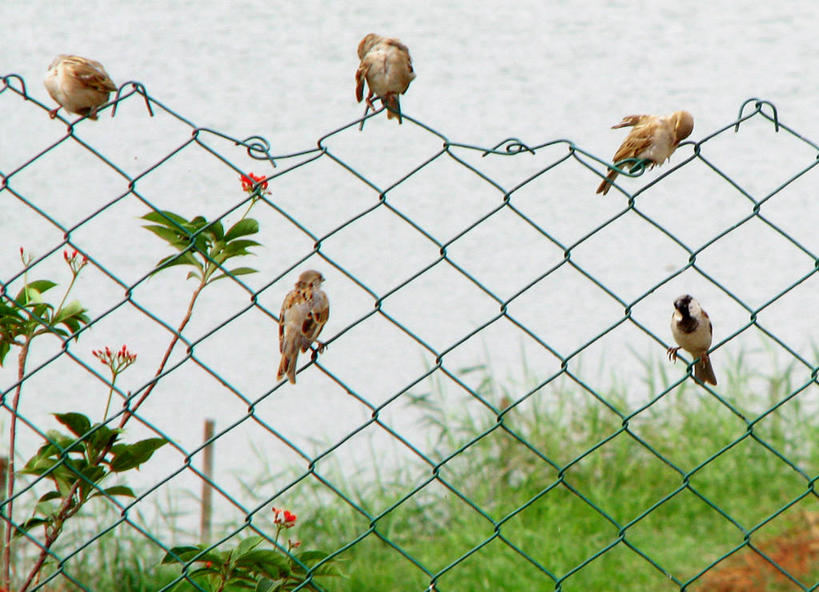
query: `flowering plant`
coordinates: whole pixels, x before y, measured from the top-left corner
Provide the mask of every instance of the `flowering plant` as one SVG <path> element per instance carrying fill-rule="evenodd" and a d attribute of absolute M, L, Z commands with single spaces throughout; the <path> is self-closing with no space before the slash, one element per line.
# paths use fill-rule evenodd
<path fill-rule="evenodd" d="M 69 432 L 51 430 L 46 433 L 46 441 L 19 472 L 14 469 L 17 413 L 25 377 L 25 367 L 32 340 L 45 333 L 56 335 L 66 341 L 77 340 L 81 329 L 90 322 L 85 310 L 78 301 L 66 302 L 80 273 L 88 264 L 88 258 L 75 249 L 63 251 L 63 259 L 69 269 L 71 279 L 57 306 L 46 301 L 43 295 L 58 284 L 49 280 L 28 281 L 27 272 L 34 259 L 21 248 L 20 257 L 25 267 L 23 287 L 13 300 L 0 292 L 0 364 L 13 346 L 18 348 L 18 381 L 12 403 L 7 491 L 4 512 L 7 521 L 11 524 L 16 474 L 31 475 L 44 482 L 51 481 L 53 488 L 38 498 L 32 517 L 5 531 L 0 587 L 10 588 L 11 537 L 27 536 L 33 539 L 32 532 L 39 527 L 43 529 L 42 539 L 36 542 L 42 550 L 19 590 L 23 592 L 35 582 L 49 555 L 49 550 L 61 534 L 65 525 L 88 501 L 98 497 L 110 499 L 114 496 L 134 496 L 133 490 L 123 485 L 102 487 L 102 483 L 111 473 L 120 473 L 137 468 L 149 459 L 157 449 L 168 442 L 162 438 L 151 438 L 130 444 L 119 441 L 124 420 L 117 429 L 110 429 L 104 422 L 93 424 L 85 414 L 71 412 L 53 415 Z M 109 404 L 116 376 L 136 361 L 136 356 L 124 346 L 114 353 L 108 347 L 92 352 L 95 357 L 108 366 L 112 373 L 111 389 L 108 400 Z"/>
<path fill-rule="evenodd" d="M 250 536 L 240 541 L 234 549 L 218 551 L 209 545 L 183 546 L 171 548 L 163 559 L 163 564 L 178 563 L 183 564 L 183 574 L 187 569 L 187 575 L 173 590 L 182 591 L 205 590 L 209 592 L 250 589 L 260 592 L 283 592 L 297 589 L 314 589 L 309 582 L 314 578 L 341 575 L 332 558 L 323 551 L 312 550 L 293 553 L 294 549 L 302 546 L 300 541 L 288 539 L 286 550 L 277 543 L 281 531 L 295 527 L 297 516 L 290 511 L 273 507 L 275 533 L 273 541 L 274 548 L 263 548 L 266 537 L 256 535 Z M 199 564 L 195 569 L 190 569 L 193 564 Z"/>
<path fill-rule="evenodd" d="M 248 173 L 248 175 L 240 174 L 240 179 L 243 190 L 248 193 L 251 193 L 256 189 L 257 183 L 261 193 L 268 193 L 268 183 L 263 175 L 257 175 L 253 173 Z"/>

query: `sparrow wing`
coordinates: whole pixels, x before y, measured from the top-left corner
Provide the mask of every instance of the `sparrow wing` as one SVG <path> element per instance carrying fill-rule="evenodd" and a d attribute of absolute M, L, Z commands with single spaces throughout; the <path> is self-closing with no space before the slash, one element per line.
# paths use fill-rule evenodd
<path fill-rule="evenodd" d="M 635 126 L 629 133 L 613 157 L 613 162 L 616 163 L 628 158 L 639 158 L 642 153 L 651 148 L 658 125 L 656 121 L 648 121 Z"/>
<path fill-rule="evenodd" d="M 637 125 L 641 123 L 646 119 L 653 116 L 642 114 L 636 114 L 634 115 L 629 115 L 624 117 L 621 122 L 612 126 L 612 129 L 614 129 Z"/>
<path fill-rule="evenodd" d="M 322 292 L 314 295 L 314 301 L 302 324 L 301 329 L 304 339 L 302 350 L 304 353 L 310 345 L 320 334 L 329 317 L 329 302 L 324 293 Z"/>
<path fill-rule="evenodd" d="M 396 39 L 388 39 L 383 43 L 390 48 L 389 55 L 389 68 L 394 69 L 397 75 L 397 80 L 398 86 L 395 91 L 404 94 L 407 90 L 409 85 L 416 76 L 413 69 L 408 47 Z"/>
<path fill-rule="evenodd" d="M 98 61 L 81 58 L 72 57 L 65 59 L 65 65 L 70 75 L 87 87 L 104 92 L 109 92 L 116 91 L 117 87 L 113 83 L 101 64 Z"/>
<path fill-rule="evenodd" d="M 285 333 L 285 328 L 288 318 L 287 319 L 288 314 L 295 314 L 295 307 L 299 294 L 294 290 L 287 294 L 282 305 L 279 317 L 279 335 L 280 353 L 283 353 L 284 349 Z"/>
<path fill-rule="evenodd" d="M 371 64 L 370 60 L 367 60 L 367 55 L 361 61 L 355 75 L 356 85 L 356 91 L 355 91 L 357 102 L 361 102 L 363 99 L 363 93 L 365 81 Z"/>

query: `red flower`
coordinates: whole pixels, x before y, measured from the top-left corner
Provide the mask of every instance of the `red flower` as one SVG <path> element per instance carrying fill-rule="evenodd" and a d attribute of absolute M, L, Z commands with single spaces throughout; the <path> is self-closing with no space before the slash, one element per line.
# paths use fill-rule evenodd
<path fill-rule="evenodd" d="M 277 524 L 282 525 L 286 528 L 290 528 L 295 525 L 297 518 L 296 514 L 289 511 L 278 508 L 273 507 L 272 510 L 274 514 L 274 523 Z"/>
<path fill-rule="evenodd" d="M 104 365 L 108 366 L 114 374 L 118 374 L 136 361 L 137 354 L 129 351 L 124 344 L 119 351 L 113 352 L 107 345 L 104 350 L 93 350 L 92 355 L 98 359 Z"/>
<path fill-rule="evenodd" d="M 260 183 L 260 188 L 265 191 L 268 187 L 268 183 L 265 181 L 265 177 L 261 175 L 257 175 L 253 173 L 249 173 L 248 175 L 241 175 L 240 178 L 241 184 L 244 191 L 249 193 L 253 191 L 255 183 Z"/>
<path fill-rule="evenodd" d="M 75 248 L 71 254 L 67 248 L 63 253 L 64 259 L 69 266 L 75 276 L 79 273 L 79 272 L 88 262 L 88 258 L 83 254 L 81 258 L 79 253 Z"/>

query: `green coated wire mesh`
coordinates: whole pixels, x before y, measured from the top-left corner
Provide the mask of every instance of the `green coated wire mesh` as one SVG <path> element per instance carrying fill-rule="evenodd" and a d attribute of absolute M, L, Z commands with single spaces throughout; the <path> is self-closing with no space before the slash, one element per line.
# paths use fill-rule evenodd
<path fill-rule="evenodd" d="M 743 556 L 762 561 L 781 590 L 817 590 L 819 555 L 816 528 L 801 563 L 765 544 L 773 525 L 793 515 L 813 517 L 817 506 L 817 359 L 814 345 L 817 275 L 816 196 L 809 183 L 819 159 L 819 147 L 784 123 L 768 100 L 748 99 L 734 120 L 696 141 L 685 141 L 661 170 L 625 172 L 605 199 L 593 193 L 610 162 L 564 139 L 532 145 L 513 137 L 487 147 L 455 142 L 406 114 L 401 129 L 372 113 L 322 136 L 312 149 L 283 153 L 258 136 L 240 139 L 196 125 L 152 96 L 140 83 L 126 83 L 98 122 L 51 120 L 20 77 L 11 74 L 0 89 L 0 198 L 4 211 L 0 292 L 5 306 L 27 313 L 13 297 L 28 280 L 56 273 L 64 252 L 76 250 L 90 261 L 78 286 L 89 322 L 34 349 L 19 377 L 13 347 L 2 372 L 3 442 L 16 416 L 18 469 L 43 443 L 54 440 L 54 412 L 78 411 L 99 415 L 100 401 L 85 392 L 111 384 L 90 350 L 125 341 L 139 353 L 140 364 L 116 385 L 107 426 L 128 425 L 128 437 L 162 437 L 170 442 L 129 482 L 135 497 L 117 496 L 81 475 L 116 511 L 92 525 L 85 520 L 57 543 L 33 528 L 13 541 L 12 589 L 97 590 L 78 566 L 114 536 L 129 531 L 164 555 L 187 538 L 161 522 L 174 511 L 173 491 L 194 491 L 202 480 L 212 487 L 222 520 L 207 548 L 218 549 L 256 533 L 296 558 L 294 550 L 275 536 L 269 510 L 311 496 L 317 525 L 329 513 L 348 516 L 346 530 L 325 527 L 321 560 L 302 564 L 304 577 L 287 589 L 343 590 L 353 583 L 321 577 L 324 566 L 378 549 L 409 575 L 392 590 L 504 589 L 524 571 L 544 590 L 591 589 L 582 577 L 597 569 L 627 577 L 635 589 L 693 590 Z M 162 242 L 140 228 L 146 213 L 170 211 L 234 224 L 250 207 L 260 226 L 255 275 L 229 274 L 218 291 L 206 292 L 179 328 L 193 283 L 184 284 L 184 272 L 151 274 L 164 252 Z M 276 380 L 278 306 L 301 269 L 322 269 L 332 305 L 325 355 L 302 355 L 296 387 Z M 670 346 L 671 296 L 695 289 L 715 320 L 714 355 L 720 387 L 696 387 L 685 364 L 657 371 L 648 358 Z M 716 447 L 690 458 L 660 436 L 658 410 L 675 406 L 681 397 L 700 402 L 696 412 L 720 418 L 731 427 Z M 745 490 L 745 505 L 698 480 L 709 471 L 735 471 L 740 484 L 748 467 L 727 462 L 748 447 L 779 467 L 765 479 L 783 482 L 775 504 L 755 502 L 755 484 Z M 736 393 L 760 389 L 725 352 L 750 334 L 787 365 L 781 383 L 753 405 L 738 402 Z M 662 468 L 664 493 L 630 501 L 627 510 L 614 508 L 590 482 L 617 496 L 621 466 L 634 460 Z M 12 530 L 29 520 L 50 476 L 19 476 L 0 514 Z M 700 508 L 686 528 L 658 546 L 644 532 L 686 511 L 688 503 Z M 207 590 L 194 576 L 203 554 L 181 557 L 175 576 L 155 589 L 169 590 L 185 581 Z M 529 367 L 505 380 L 492 367 L 480 373 L 483 350 L 500 359 L 501 368 L 522 351 Z M 737 163 L 762 146 L 785 157 L 751 177 Z M 201 468 L 202 454 L 210 444 L 232 470 L 209 476 Z M 649 378 L 626 378 L 618 397 L 608 381 L 622 365 L 638 366 Z M 525 428 L 525 414 L 547 433 L 568 434 L 563 451 Z M 680 558 L 668 552 L 682 538 L 698 537 L 699 556 Z M 218 417 L 216 434 L 205 443 L 197 442 L 199 415 Z M 478 457 L 489 452 L 509 470 L 485 475 Z M 503 555 L 508 574 L 500 579 L 488 567 L 488 555 Z M 263 175 L 250 193 L 239 191 L 238 175 Z M 513 483 L 533 477 L 536 484 L 525 496 L 512 494 Z M 411 518 L 419 508 L 440 522 L 420 528 Z M 314 421 L 296 408 L 325 407 L 329 417 Z M 10 258 L 22 243 L 31 257 L 21 265 Z M 789 431 L 788 420 L 805 423 L 792 439 L 774 431 Z M 47 566 L 36 579 L 26 580 L 39 556 Z M 377 505 L 366 494 L 375 483 L 385 491 Z M 482 584 L 465 584 L 467 573 L 484 572 Z M 705 534 L 714 530 L 731 543 L 712 544 Z M 574 507 L 575 524 L 552 509 Z M 521 531 L 536 516 L 538 537 Z M 569 432 L 560 432 L 552 412 L 566 420 Z M 456 543 L 445 530 L 469 529 Z M 605 368 L 596 377 L 580 359 Z M 191 253 L 201 228 L 181 250 Z M 629 574 L 636 557 L 643 580 Z M 674 422 L 662 426 L 678 433 L 688 428 Z M 597 426 L 572 424 L 595 417 Z M 248 474 L 270 472 L 258 482 Z M 450 424 L 455 409 L 463 423 Z M 435 407 L 433 390 L 445 400 Z"/>

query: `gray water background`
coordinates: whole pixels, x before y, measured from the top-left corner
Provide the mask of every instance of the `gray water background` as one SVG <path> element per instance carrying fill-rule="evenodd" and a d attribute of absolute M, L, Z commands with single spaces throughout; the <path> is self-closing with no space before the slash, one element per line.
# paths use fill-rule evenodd
<path fill-rule="evenodd" d="M 22 75 L 31 93 L 51 105 L 41 80 L 54 54 L 68 52 L 101 60 L 116 83 L 137 79 L 159 100 L 197 124 L 241 138 L 257 134 L 269 139 L 274 155 L 313 147 L 320 136 L 362 115 L 353 95 L 357 42 L 370 31 L 397 36 L 410 47 L 418 76 L 401 102 L 405 112 L 458 142 L 488 146 L 513 135 L 532 145 L 561 137 L 607 159 L 625 135 L 609 127 L 631 112 L 667 113 L 683 107 L 695 115 L 694 141 L 732 121 L 745 98 L 758 97 L 774 102 L 783 121 L 811 140 L 819 140 L 819 78 L 815 74 L 819 5 L 809 1 L 769 3 L 589 2 L 354 2 L 12 2 L 0 5 L 3 27 L 0 72 Z M 378 315 L 345 335 L 322 357 L 322 363 L 358 394 L 379 405 L 417 377 L 435 360 Z M 623 298 L 635 298 L 686 263 L 688 255 L 634 216 L 628 216 L 574 250 L 573 259 Z M 312 368 L 255 407 L 256 415 L 311 454 L 367 422 L 371 412 L 323 374 Z M 711 246 L 697 263 L 754 307 L 815 267 L 813 261 L 755 221 Z M 126 183 L 72 142 L 15 175 L 10 185 L 63 224 L 74 225 L 128 189 Z M 509 311 L 560 352 L 572 352 L 622 315 L 622 308 L 577 274 L 557 272 L 515 301 Z M 562 251 L 504 212 L 451 246 L 448 254 L 504 299 L 562 259 Z M 751 205 L 700 163 L 693 163 L 658 185 L 640 203 L 640 209 L 697 247 L 749 213 Z M 436 348 L 444 348 L 496 314 L 499 307 L 441 264 L 386 302 L 385 309 Z M 386 291 L 438 257 L 437 249 L 395 218 L 380 213 L 325 243 L 324 251 L 379 292 Z M 247 405 L 190 362 L 164 379 L 139 414 L 189 452 L 199 446 L 204 418 L 216 418 L 219 431 L 247 416 Z M 515 194 L 515 204 L 560 240 L 570 243 L 623 209 L 623 195 L 595 196 L 598 178 L 577 164 L 565 164 Z M 448 160 L 435 163 L 389 196 L 393 203 L 438 237 L 449 238 L 499 202 L 500 194 Z M 815 158 L 810 149 L 757 120 L 708 144 L 708 157 L 759 198 Z M 268 315 L 253 309 L 197 346 L 196 356 L 253 401 L 271 389 L 278 357 L 275 326 Z M 189 138 L 191 131 L 161 112 L 149 120 L 140 101 L 131 100 L 111 119 L 108 112 L 76 133 L 134 176 Z M 190 151 L 141 180 L 136 188 L 156 205 L 187 214 L 220 215 L 240 198 L 236 176 L 201 151 Z M 376 202 L 379 196 L 325 160 L 275 184 L 273 199 L 317 232 L 327 231 Z M 386 187 L 440 148 L 440 140 L 407 123 L 400 127 L 382 118 L 330 140 L 332 151 Z M 130 284 L 167 252 L 138 225 L 146 206 L 130 198 L 72 232 L 72 240 Z M 56 427 L 52 412 L 76 410 L 99 416 L 108 390 L 83 368 L 65 357 L 28 378 L 20 413 L 43 430 Z M 522 359 L 541 378 L 558 370 L 559 362 L 506 321 L 495 324 L 448 355 L 445 364 L 451 370 L 489 362 L 496 377 L 522 396 Z M 125 343 L 139 354 L 138 364 L 121 377 L 123 389 L 137 388 L 152 376 L 170 335 L 131 306 L 123 306 L 70 346 L 72 353 L 99 370 L 90 350 Z M 624 383 L 635 406 L 650 399 L 640 360 L 662 357 L 663 347 L 627 324 L 583 353 L 584 379 L 601 390 Z M 216 443 L 216 480 L 230 496 L 251 503 L 238 482 L 264 471 L 258 453 L 273 467 L 306 466 L 306 462 L 253 421 L 243 422 Z M 714 319 L 716 341 L 746 324 L 749 314 L 699 274 L 689 270 L 642 301 L 634 316 L 666 340 L 672 300 L 685 291 L 697 296 Z M 13 170 L 66 132 L 64 125 L 6 93 L 0 97 L 0 171 Z M 40 256 L 62 242 L 62 233 L 6 193 L 0 223 L 0 278 L 19 272 L 18 246 Z M 794 350 L 810 359 L 817 328 L 817 274 L 759 316 Z M 814 253 L 818 251 L 816 172 L 810 172 L 765 205 L 765 214 Z M 330 460 L 371 476 L 377 464 L 398 464 L 417 477 L 429 468 L 383 430 L 371 426 L 336 450 Z M 258 290 L 313 244 L 273 212 L 257 209 L 263 246 L 249 263 L 261 271 L 245 281 Z M 133 299 L 176 327 L 194 284 L 180 272 L 156 277 L 135 290 Z M 324 337 L 331 337 L 373 308 L 373 300 L 321 260 L 310 260 L 326 274 L 333 312 Z M 185 334 L 196 339 L 247 305 L 247 294 L 226 281 L 205 293 Z M 789 357 L 765 350 L 760 332 L 750 329 L 714 353 L 719 379 L 727 378 L 727 363 L 741 352 L 762 370 Z M 535 157 L 469 159 L 509 188 L 559 154 L 547 150 Z M 74 292 L 95 316 L 123 300 L 123 291 L 90 266 Z M 386 409 L 381 418 L 422 450 L 430 450 L 418 411 L 401 399 Z M 141 492 L 184 465 L 184 452 L 168 447 L 128 481 Z M 185 470 L 148 497 L 166 505 L 169 491 L 199 491 L 198 478 Z M 261 293 L 259 303 L 274 313 L 295 278 L 287 276 Z M 67 280 L 59 251 L 29 274 Z M 57 340 L 41 339 L 29 360 L 33 369 L 60 350 Z M 486 410 L 452 386 L 450 403 L 485 418 Z M 213 144 L 249 170 L 271 174 L 225 142 Z M 19 442 L 26 457 L 42 440 L 25 426 Z M 16 382 L 14 353 L 0 371 L 3 386 Z M 222 502 L 224 521 L 241 520 L 244 514 Z M 129 437 L 147 437 L 153 431 L 131 422 Z M 9 415 L 4 413 L 1 450 L 6 449 Z M 671 166 L 691 153 L 690 145 L 671 157 Z M 635 189 L 657 174 L 625 182 Z M 801 399 L 817 401 L 815 384 Z"/>

